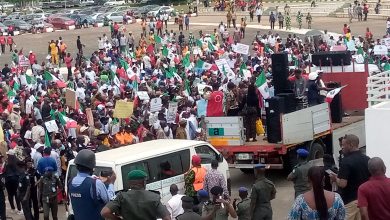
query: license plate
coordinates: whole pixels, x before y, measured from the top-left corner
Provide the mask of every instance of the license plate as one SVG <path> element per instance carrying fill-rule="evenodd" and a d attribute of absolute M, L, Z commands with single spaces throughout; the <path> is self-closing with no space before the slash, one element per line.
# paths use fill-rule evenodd
<path fill-rule="evenodd" d="M 251 159 L 251 158 L 250 154 L 246 153 L 240 153 L 242 154 L 237 154 L 237 159 L 240 160 L 247 160 Z"/>

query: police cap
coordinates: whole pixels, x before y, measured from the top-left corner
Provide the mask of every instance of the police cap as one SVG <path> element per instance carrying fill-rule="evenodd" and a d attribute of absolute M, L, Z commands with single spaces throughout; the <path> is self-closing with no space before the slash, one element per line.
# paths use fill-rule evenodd
<path fill-rule="evenodd" d="M 188 196 L 183 196 L 181 199 L 183 203 L 193 203 L 194 199 L 192 197 Z"/>
<path fill-rule="evenodd" d="M 147 176 L 147 175 L 144 171 L 140 170 L 132 170 L 134 171 L 130 171 L 127 176 L 128 178 L 128 180 L 141 180 L 146 178 Z"/>
<path fill-rule="evenodd" d="M 297 152 L 298 156 L 306 158 L 309 154 L 309 152 L 305 149 L 298 149 Z"/>

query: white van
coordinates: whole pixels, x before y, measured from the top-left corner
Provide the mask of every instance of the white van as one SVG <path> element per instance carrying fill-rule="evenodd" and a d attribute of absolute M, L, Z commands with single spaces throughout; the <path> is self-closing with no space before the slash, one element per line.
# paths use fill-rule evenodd
<path fill-rule="evenodd" d="M 148 174 L 146 189 L 160 192 L 161 200 L 164 205 L 171 197 L 169 190 L 171 184 L 177 184 L 180 193 L 184 194 L 184 174 L 191 169 L 191 157 L 196 154 L 200 156 L 202 165 L 207 169 L 211 169 L 211 162 L 214 158 L 220 162 L 218 169 L 224 176 L 230 191 L 230 175 L 227 161 L 224 158 L 218 151 L 207 142 L 186 140 L 170 139 L 160 139 L 118 148 L 102 152 L 96 153 L 96 166 L 94 172 L 98 177 L 102 171 L 113 170 L 116 174 L 117 178 L 114 185 L 115 191 L 125 191 L 129 189 L 127 175 L 131 171 L 137 169 L 141 169 Z M 69 163 L 66 178 L 66 183 L 73 178 L 77 174 L 77 170 L 72 159 Z M 70 214 L 72 212 L 71 206 L 69 207 Z M 174 173 L 172 176 L 172 170 Z"/>

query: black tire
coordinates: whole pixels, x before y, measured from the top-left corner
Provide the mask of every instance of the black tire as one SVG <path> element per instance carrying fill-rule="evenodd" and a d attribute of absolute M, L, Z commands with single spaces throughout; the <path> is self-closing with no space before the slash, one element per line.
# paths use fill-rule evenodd
<path fill-rule="evenodd" d="M 290 173 L 297 164 L 298 162 L 296 150 L 296 148 L 292 148 L 294 149 L 289 150 L 286 155 L 283 156 L 283 167 L 286 172 L 286 173 Z"/>
<path fill-rule="evenodd" d="M 308 160 L 312 160 L 316 159 L 323 158 L 324 154 L 324 149 L 323 145 L 317 142 L 315 142 L 311 144 L 310 148 Z"/>
<path fill-rule="evenodd" d="M 246 168 L 241 168 L 240 170 L 245 174 L 254 174 L 254 169 Z"/>

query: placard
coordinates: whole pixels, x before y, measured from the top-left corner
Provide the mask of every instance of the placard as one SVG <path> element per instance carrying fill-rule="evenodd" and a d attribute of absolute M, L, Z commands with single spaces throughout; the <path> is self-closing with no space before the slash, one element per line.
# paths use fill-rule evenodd
<path fill-rule="evenodd" d="M 112 125 L 111 130 L 111 135 L 114 135 L 120 131 L 120 124 L 118 123 L 114 125 Z"/>
<path fill-rule="evenodd" d="M 205 94 L 204 93 L 204 89 L 207 87 L 212 89 L 212 87 L 208 85 L 203 84 L 199 84 L 197 85 L 198 93 L 201 95 Z"/>
<path fill-rule="evenodd" d="M 387 55 L 388 53 L 388 48 L 386 46 L 382 45 L 375 45 L 374 48 L 374 55 Z"/>
<path fill-rule="evenodd" d="M 147 92 L 145 91 L 139 91 L 137 92 L 137 96 L 138 96 L 140 100 L 150 100 L 150 98 Z"/>
<path fill-rule="evenodd" d="M 249 45 L 238 43 L 236 45 L 235 44 L 233 48 L 232 46 L 234 52 L 246 55 L 249 53 Z"/>
<path fill-rule="evenodd" d="M 161 110 L 162 106 L 162 102 L 161 98 L 153 98 L 152 100 L 151 98 L 150 105 L 150 111 L 152 112 L 156 112 Z"/>
<path fill-rule="evenodd" d="M 230 79 L 234 78 L 235 74 L 228 64 L 226 59 L 218 59 L 220 60 L 216 60 L 215 63 L 217 66 L 220 72 L 224 75 L 225 75 L 224 70 L 226 73 L 226 78 L 227 76 L 229 80 Z"/>
<path fill-rule="evenodd" d="M 176 118 L 177 109 L 178 107 L 178 103 L 176 102 L 170 102 L 169 105 L 167 115 L 167 123 L 174 123 Z"/>
<path fill-rule="evenodd" d="M 384 38 L 382 39 L 381 40 L 381 44 L 384 45 L 389 49 L 390 49 L 390 38 Z"/>
<path fill-rule="evenodd" d="M 57 125 L 55 120 L 53 120 L 45 122 L 45 126 L 47 130 L 49 133 L 54 132 L 56 132 L 54 133 L 58 132 L 59 129 Z"/>
<path fill-rule="evenodd" d="M 67 88 L 66 90 L 65 97 L 66 101 L 66 105 L 74 109 L 76 109 L 76 92 L 74 90 Z"/>
<path fill-rule="evenodd" d="M 91 108 L 86 108 L 86 114 L 88 122 L 88 125 L 91 127 L 95 126 L 94 125 L 94 121 L 92 112 Z"/>
<path fill-rule="evenodd" d="M 133 102 L 127 102 L 123 100 L 118 100 L 115 105 L 114 114 L 113 116 L 117 118 L 129 118 L 133 113 Z"/>

